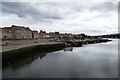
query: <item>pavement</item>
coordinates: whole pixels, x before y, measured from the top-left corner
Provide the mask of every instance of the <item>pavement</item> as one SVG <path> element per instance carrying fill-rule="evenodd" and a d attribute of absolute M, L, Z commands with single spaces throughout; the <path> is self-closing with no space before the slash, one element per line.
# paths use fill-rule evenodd
<path fill-rule="evenodd" d="M 36 40 L 10 40 L 2 41 L 2 44 L 0 44 L 2 46 L 2 50 L 0 50 L 0 52 L 3 52 L 12 50 L 21 48 L 25 47 L 34 46 L 32 45 L 37 45 L 42 44 L 40 45 L 45 44 L 50 44 L 54 43 L 49 40 L 51 39 L 38 39 Z"/>

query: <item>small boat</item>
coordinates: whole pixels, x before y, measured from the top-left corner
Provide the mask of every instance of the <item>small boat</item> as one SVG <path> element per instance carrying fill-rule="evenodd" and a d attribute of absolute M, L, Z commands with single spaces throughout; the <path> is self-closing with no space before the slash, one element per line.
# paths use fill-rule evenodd
<path fill-rule="evenodd" d="M 68 48 L 64 48 L 64 51 L 73 51 L 73 48 L 71 47 L 66 47 Z"/>

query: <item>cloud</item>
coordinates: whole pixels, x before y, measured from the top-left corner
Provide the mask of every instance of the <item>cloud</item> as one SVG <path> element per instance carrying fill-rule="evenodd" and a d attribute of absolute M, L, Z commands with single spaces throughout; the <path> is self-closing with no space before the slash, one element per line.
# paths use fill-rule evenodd
<path fill-rule="evenodd" d="M 12 24 L 28 26 L 32 29 L 39 30 L 46 30 L 47 32 L 52 31 L 59 31 L 65 33 L 65 32 L 72 33 L 79 33 L 83 32 L 87 34 L 100 34 L 117 33 L 117 7 L 118 5 L 116 3 L 112 2 L 88 2 L 85 1 L 81 2 L 60 2 L 62 3 L 54 2 L 2 2 L 2 11 L 3 15 L 0 18 L 1 20 L 2 18 L 2 25 L 0 26 L 11 26 Z"/>
<path fill-rule="evenodd" d="M 112 2 L 105 2 L 101 4 L 99 3 L 95 4 L 95 6 L 93 6 L 92 5 L 91 10 L 93 10 L 106 11 L 112 11 L 117 9 L 117 5 L 116 5 Z M 99 5 L 99 6 L 98 7 L 98 5 Z"/>
<path fill-rule="evenodd" d="M 3 0 L 1 1 L 8 2 L 84 2 L 82 1 L 89 2 L 96 2 L 96 0 L 30 0 L 32 1 L 28 0 L 15 0 L 17 1 L 13 0 Z M 97 0 L 97 2 L 118 2 L 120 0 Z"/>
<path fill-rule="evenodd" d="M 81 2 L 79 3 L 74 5 L 73 8 L 74 10 L 79 11 L 77 10 L 82 10 L 87 9 L 92 11 L 95 10 L 108 12 L 106 11 L 112 11 L 117 9 L 117 4 L 112 2 L 85 2 L 87 3 L 83 2 Z M 98 7 L 98 5 L 99 5 L 99 6 Z"/>
<path fill-rule="evenodd" d="M 55 19 L 60 19 L 63 17 L 58 13 L 57 9 L 54 8 L 50 9 L 46 8 L 48 7 L 44 7 L 44 9 L 35 7 L 35 6 L 28 2 L 3 2 L 2 5 L 2 12 L 5 13 L 15 14 L 19 17 L 28 17 L 28 16 L 32 17 L 32 19 L 36 18 L 35 19 L 37 18 L 40 19 L 46 18 Z"/>

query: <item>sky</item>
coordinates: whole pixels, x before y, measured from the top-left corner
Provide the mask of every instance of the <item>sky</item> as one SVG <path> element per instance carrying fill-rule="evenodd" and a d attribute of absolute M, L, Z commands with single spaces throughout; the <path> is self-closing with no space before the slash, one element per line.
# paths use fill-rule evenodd
<path fill-rule="evenodd" d="M 2 16 L 0 16 L 0 22 L 1 22 L 0 26 L 3 27 L 10 27 L 11 25 L 15 25 L 24 26 L 28 27 L 33 30 L 39 30 L 37 31 L 43 30 L 49 32 L 59 31 L 61 33 L 70 33 L 77 34 L 84 33 L 88 35 L 100 35 L 105 34 L 118 33 L 118 0 L 97 0 L 99 1 L 91 0 L 80 0 L 82 1 L 76 0 L 77 1 L 69 0 L 70 1 L 66 0 L 67 1 L 59 0 L 60 1 L 55 0 L 47 1 L 48 0 L 43 1 L 33 0 L 35 1 L 21 0 L 16 0 L 16 2 L 13 1 L 15 0 L 3 0 L 1 4 L 0 5 L 1 9 L 0 13 L 2 13 Z"/>

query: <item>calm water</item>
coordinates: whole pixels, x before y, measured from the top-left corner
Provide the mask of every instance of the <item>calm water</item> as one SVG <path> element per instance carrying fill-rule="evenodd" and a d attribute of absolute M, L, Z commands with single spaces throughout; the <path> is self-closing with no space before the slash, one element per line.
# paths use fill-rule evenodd
<path fill-rule="evenodd" d="M 118 41 L 117 39 L 113 39 L 113 41 L 105 43 L 93 44 L 84 45 L 83 47 L 73 47 L 73 50 L 71 51 L 65 51 L 63 50 L 46 53 L 35 53 L 28 57 L 27 57 L 20 59 L 17 58 L 13 59 L 12 64 L 8 66 L 3 68 L 3 77 L 6 78 L 117 78 L 118 76 Z"/>

